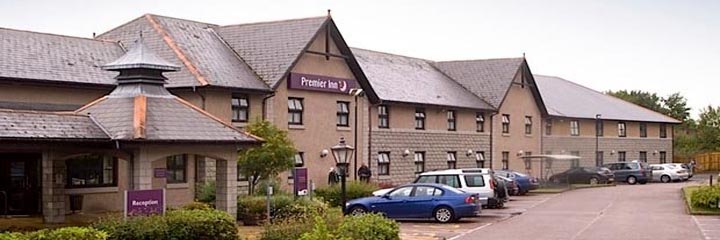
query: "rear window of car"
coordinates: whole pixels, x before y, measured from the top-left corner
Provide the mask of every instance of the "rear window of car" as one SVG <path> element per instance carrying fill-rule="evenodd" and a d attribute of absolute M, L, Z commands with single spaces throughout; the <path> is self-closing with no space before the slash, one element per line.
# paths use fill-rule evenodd
<path fill-rule="evenodd" d="M 436 183 L 436 176 L 432 176 L 426 175 L 427 176 L 422 176 L 418 177 L 418 179 L 414 182 L 417 183 Z"/>
<path fill-rule="evenodd" d="M 446 185 L 457 188 L 461 188 L 459 179 L 460 180 L 458 175 L 439 175 L 437 180 L 438 180 L 437 184 L 438 183 Z"/>
<path fill-rule="evenodd" d="M 483 175 L 465 175 L 464 177 L 467 187 L 483 187 L 485 186 L 484 177 Z"/>

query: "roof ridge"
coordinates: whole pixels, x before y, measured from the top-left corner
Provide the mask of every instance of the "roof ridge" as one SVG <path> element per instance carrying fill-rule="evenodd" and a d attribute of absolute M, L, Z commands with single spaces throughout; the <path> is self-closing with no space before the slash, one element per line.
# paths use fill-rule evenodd
<path fill-rule="evenodd" d="M 171 19 L 176 20 L 191 22 L 200 24 L 204 24 L 211 25 L 215 27 L 220 26 L 220 25 L 212 23 L 198 21 L 196 20 L 187 19 L 162 15 L 150 13 L 147 13 L 142 16 L 148 15 L 156 17 Z"/>
<path fill-rule="evenodd" d="M 322 29 L 328 27 L 332 19 L 329 17 L 325 17 L 323 22 L 311 37 L 305 43 L 303 47 L 295 56 L 290 64 L 278 80 L 272 80 L 275 81 L 271 87 L 272 90 L 279 86 L 283 79 L 287 77 L 303 55 L 304 55 L 307 49 L 309 49 L 313 42 L 320 34 Z M 329 35 L 329 30 L 325 32 Z M 329 40 L 332 37 L 327 36 Z M 334 42 L 334 38 L 332 41 Z"/>
<path fill-rule="evenodd" d="M 376 50 L 372 50 L 363 48 L 354 47 L 350 47 L 351 51 L 354 49 L 359 49 L 357 50 L 365 51 L 382 54 L 400 57 L 413 59 L 420 60 L 430 63 L 434 62 L 435 61 L 427 59 L 416 57 L 415 57 L 393 53 L 384 52 Z"/>
<path fill-rule="evenodd" d="M 159 34 L 160 34 L 163 41 L 175 54 L 179 59 L 186 67 L 189 72 L 193 75 L 200 84 L 200 86 L 205 86 L 210 85 L 206 78 L 200 72 L 198 68 L 187 56 L 183 51 L 177 44 L 170 34 L 166 31 L 162 25 L 153 18 L 153 15 L 147 14 L 143 16 L 150 24 L 153 29 Z"/>
<path fill-rule="evenodd" d="M 331 18 L 326 15 L 324 16 L 320 16 L 310 17 L 300 18 L 290 19 L 274 20 L 257 22 L 245 23 L 234 24 L 224 25 L 217 25 L 222 28 L 227 27 L 246 26 L 253 25 L 268 24 L 272 23 L 289 22 L 296 21 L 313 19 L 320 18 Z"/>
<path fill-rule="evenodd" d="M 100 34 L 96 35 L 95 39 L 101 38 L 105 35 L 116 30 L 121 28 L 134 22 L 143 18 L 146 14 L 142 15 L 141 16 L 126 22 L 122 24 L 108 30 Z"/>
<path fill-rule="evenodd" d="M 36 34 L 48 35 L 58 37 L 72 38 L 81 40 L 85 40 L 98 42 L 105 43 L 110 43 L 117 44 L 116 42 L 108 40 L 92 38 L 80 37 L 78 36 L 64 35 L 52 33 L 43 32 L 27 30 L 16 29 L 3 27 L 0 27 L 0 30 L 5 30 L 18 32 L 22 32 Z"/>
<path fill-rule="evenodd" d="M 520 60 L 525 59 L 522 57 L 508 57 L 504 58 L 497 58 L 479 59 L 474 59 L 458 60 L 440 61 L 436 61 L 439 63 L 445 63 L 464 62 L 474 62 L 483 61 L 502 60 Z"/>

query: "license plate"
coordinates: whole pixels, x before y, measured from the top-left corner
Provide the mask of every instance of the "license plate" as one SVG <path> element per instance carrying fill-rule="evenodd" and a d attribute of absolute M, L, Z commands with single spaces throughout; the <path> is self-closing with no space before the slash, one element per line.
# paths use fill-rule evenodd
<path fill-rule="evenodd" d="M 609 181 L 614 181 L 614 178 L 609 178 Z"/>

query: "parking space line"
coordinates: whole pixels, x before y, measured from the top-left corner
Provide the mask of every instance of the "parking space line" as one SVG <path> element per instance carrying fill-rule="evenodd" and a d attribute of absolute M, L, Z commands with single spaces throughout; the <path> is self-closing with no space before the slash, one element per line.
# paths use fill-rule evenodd
<path fill-rule="evenodd" d="M 464 232 L 460 234 L 450 238 L 447 239 L 449 240 L 454 240 L 464 236 L 468 234 L 476 231 L 486 227 L 492 225 L 492 223 L 487 223 L 485 224 L 480 226 L 472 229 L 469 231 Z"/>
<path fill-rule="evenodd" d="M 705 240 L 710 240 L 711 238 L 707 235 L 705 230 L 701 227 L 699 221 L 696 216 L 692 216 L 692 218 L 694 222 L 700 231 Z"/>

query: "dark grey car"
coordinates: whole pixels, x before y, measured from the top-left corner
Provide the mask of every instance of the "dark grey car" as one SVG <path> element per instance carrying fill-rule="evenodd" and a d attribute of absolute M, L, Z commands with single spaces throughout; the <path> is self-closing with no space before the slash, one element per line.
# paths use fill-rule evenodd
<path fill-rule="evenodd" d="M 623 181 L 628 183 L 632 185 L 638 183 L 645 184 L 652 179 L 652 171 L 649 164 L 643 162 L 636 161 L 626 162 L 607 163 L 602 166 L 610 169 L 614 173 L 616 181 Z"/>

